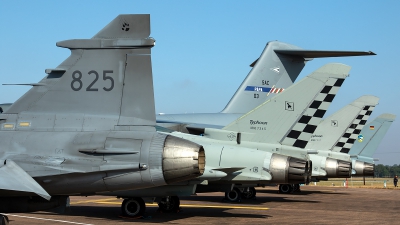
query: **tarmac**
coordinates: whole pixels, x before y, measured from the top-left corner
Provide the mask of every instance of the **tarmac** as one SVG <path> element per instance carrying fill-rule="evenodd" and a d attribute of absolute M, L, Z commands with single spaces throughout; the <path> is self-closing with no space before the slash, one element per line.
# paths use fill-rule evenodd
<path fill-rule="evenodd" d="M 147 204 L 145 217 L 136 219 L 122 218 L 120 207 L 122 200 L 110 197 L 101 196 L 79 197 L 71 197 L 71 206 L 69 212 L 62 214 L 50 212 L 20 213 L 13 213 L 7 214 L 10 220 L 10 225 L 35 224 L 78 224 L 82 225 L 93 224 L 152 224 L 156 223 L 177 224 L 286 224 L 397 224 L 400 218 L 398 214 L 400 210 L 400 191 L 391 189 L 374 189 L 313 186 L 302 186 L 301 193 L 285 194 L 277 194 L 277 187 L 257 188 L 256 198 L 235 203 L 226 202 L 223 198 L 223 193 L 202 193 L 195 196 L 181 197 L 181 211 L 176 213 L 159 213 L 157 204 Z"/>

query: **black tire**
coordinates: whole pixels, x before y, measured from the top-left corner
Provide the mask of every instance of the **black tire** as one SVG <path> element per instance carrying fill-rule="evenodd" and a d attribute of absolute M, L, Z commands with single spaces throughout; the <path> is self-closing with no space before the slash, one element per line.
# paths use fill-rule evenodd
<path fill-rule="evenodd" d="M 180 201 L 178 196 L 169 196 L 169 197 L 168 201 L 167 198 L 162 198 L 160 202 L 158 203 L 159 209 L 163 212 L 178 212 L 180 207 Z"/>
<path fill-rule="evenodd" d="M 122 213 L 124 216 L 131 217 L 138 217 L 143 216 L 144 212 L 145 214 L 146 207 L 144 202 L 142 198 L 130 198 L 124 200 L 121 206 Z"/>
<path fill-rule="evenodd" d="M 0 225 L 8 225 L 9 224 L 9 220 L 7 216 L 0 214 Z"/>
<path fill-rule="evenodd" d="M 293 192 L 301 192 L 300 185 L 301 184 L 293 184 Z"/>
<path fill-rule="evenodd" d="M 229 192 L 225 192 L 225 197 L 228 201 L 233 202 L 240 202 L 241 200 L 241 192 L 238 188 L 234 188 Z"/>
<path fill-rule="evenodd" d="M 243 192 L 242 193 L 242 198 L 247 199 L 251 199 L 255 198 L 256 194 L 256 189 L 253 187 L 248 187 L 250 188 L 245 188 Z"/>
<path fill-rule="evenodd" d="M 279 193 L 286 194 L 292 193 L 293 189 L 293 186 L 290 184 L 280 184 L 279 187 Z"/>

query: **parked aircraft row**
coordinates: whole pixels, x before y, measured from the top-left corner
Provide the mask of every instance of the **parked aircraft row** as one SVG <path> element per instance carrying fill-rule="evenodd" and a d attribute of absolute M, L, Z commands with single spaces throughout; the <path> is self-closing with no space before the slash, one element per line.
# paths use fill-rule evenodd
<path fill-rule="evenodd" d="M 370 123 L 365 124 L 378 102 L 378 97 L 365 95 L 355 100 L 328 118 L 322 119 L 342 85 L 348 77 L 350 66 L 337 63 L 327 64 L 299 81 L 294 83 L 307 61 L 321 57 L 375 55 L 371 52 L 305 50 L 296 46 L 276 41 L 269 42 L 259 58 L 251 64 L 252 69 L 227 105 L 220 113 L 208 114 L 155 114 L 151 57 L 151 49 L 156 43 L 150 36 L 150 15 L 119 15 L 91 39 L 76 39 L 57 42 L 57 46 L 70 49 L 72 54 L 56 68 L 44 70 L 47 74 L 39 83 L 17 84 L 33 86 L 30 90 L 13 104 L 2 104 L 0 118 L 0 212 L 28 212 L 67 207 L 69 195 L 108 195 L 125 199 L 120 207 L 124 215 L 134 217 L 142 215 L 145 211 L 145 201 L 156 201 L 164 212 L 179 210 L 179 197 L 200 192 L 222 191 L 231 202 L 256 196 L 255 186 L 278 184 L 281 192 L 288 193 L 299 189 L 300 185 L 333 177 L 373 176 L 373 154 L 395 117 L 390 114 L 383 114 Z M 1 214 L 1 220 L 6 223 L 8 218 Z"/>

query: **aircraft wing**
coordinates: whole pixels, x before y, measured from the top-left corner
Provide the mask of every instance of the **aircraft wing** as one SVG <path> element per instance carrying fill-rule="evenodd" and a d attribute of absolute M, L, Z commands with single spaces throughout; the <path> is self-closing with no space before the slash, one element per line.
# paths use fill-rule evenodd
<path fill-rule="evenodd" d="M 13 161 L 8 159 L 9 160 L 0 160 L 0 189 L 6 190 L 26 192 L 31 192 L 36 194 L 50 201 L 51 196 L 28 174 L 20 167 Z"/>

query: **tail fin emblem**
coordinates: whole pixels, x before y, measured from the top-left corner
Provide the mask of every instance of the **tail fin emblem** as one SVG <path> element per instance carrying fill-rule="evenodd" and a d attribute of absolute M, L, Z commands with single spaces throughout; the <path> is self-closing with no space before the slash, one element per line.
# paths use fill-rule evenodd
<path fill-rule="evenodd" d="M 285 101 L 285 110 L 292 111 L 294 111 L 294 102 L 289 102 Z"/>
<path fill-rule="evenodd" d="M 125 22 L 124 22 L 122 26 L 122 30 L 127 31 L 129 31 L 129 24 Z"/>
<path fill-rule="evenodd" d="M 280 71 L 280 68 L 278 67 L 269 68 L 271 69 L 271 70 L 277 73 L 281 72 Z"/>

